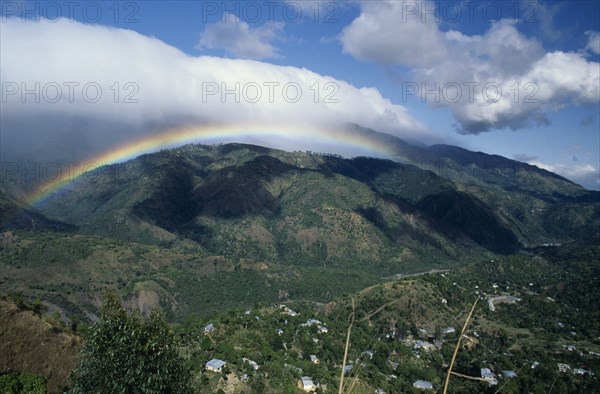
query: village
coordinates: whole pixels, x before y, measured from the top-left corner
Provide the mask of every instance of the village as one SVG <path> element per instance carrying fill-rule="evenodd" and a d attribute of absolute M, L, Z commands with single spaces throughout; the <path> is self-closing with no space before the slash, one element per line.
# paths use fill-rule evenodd
<path fill-rule="evenodd" d="M 331 345 L 343 346 L 342 340 L 346 333 L 346 327 L 328 322 L 323 317 L 312 315 L 303 306 L 299 312 L 292 305 L 278 304 L 253 311 L 248 309 L 239 316 L 246 326 L 261 324 L 271 327 L 272 335 L 278 338 L 281 346 L 278 355 L 265 358 L 263 354 L 250 352 L 232 359 L 224 356 L 204 360 L 204 373 L 224 386 L 226 381 L 232 381 L 232 373 L 242 383 L 250 384 L 275 357 L 282 359 L 284 369 L 288 371 L 296 388 L 304 392 L 327 392 L 331 382 L 339 379 L 342 371 L 347 381 L 361 381 L 369 378 L 388 387 L 396 381 L 406 379 L 408 366 L 421 365 L 424 371 L 407 383 L 416 391 L 431 392 L 439 390 L 442 385 L 442 377 L 448 367 L 448 350 L 453 350 L 460 336 L 462 328 L 456 321 L 447 326 L 424 326 L 411 333 L 389 330 L 372 339 L 368 348 L 352 349 L 344 366 L 342 358 L 332 358 Z M 453 379 L 468 379 L 477 381 L 490 387 L 504 384 L 529 370 L 533 371 L 542 366 L 542 362 L 536 359 L 515 361 L 521 367 L 513 369 L 496 368 L 490 361 L 477 366 L 477 374 L 464 374 L 456 373 Z M 509 285 L 492 283 L 488 287 L 473 285 L 470 291 L 485 301 L 486 309 L 493 314 L 504 308 L 510 308 L 535 292 L 529 289 L 511 289 Z M 462 336 L 461 353 L 467 355 L 473 349 L 486 347 L 482 343 L 481 334 L 473 326 L 468 326 Z M 571 367 L 567 362 L 557 362 L 553 368 L 556 372 L 592 379 L 596 379 L 593 371 L 582 367 L 583 363 Z M 583 358 L 598 358 L 599 353 L 588 350 L 578 350 L 574 344 L 563 345 L 564 352 L 569 355 L 578 354 Z M 216 339 L 219 327 L 213 322 L 204 325 L 203 335 Z M 379 386 L 374 388 L 376 393 L 393 392 Z M 447 298 L 440 298 L 439 303 L 446 307 L 449 302 Z M 465 284 L 453 282 L 452 286 L 465 288 Z M 447 279 L 447 273 L 435 273 L 435 275 Z"/>

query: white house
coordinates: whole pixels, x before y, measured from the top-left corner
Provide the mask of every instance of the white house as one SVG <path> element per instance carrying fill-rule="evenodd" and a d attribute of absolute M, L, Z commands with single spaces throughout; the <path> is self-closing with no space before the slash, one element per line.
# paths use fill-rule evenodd
<path fill-rule="evenodd" d="M 323 326 L 318 326 L 318 333 L 328 333 L 328 328 Z"/>
<path fill-rule="evenodd" d="M 496 385 L 498 383 L 496 377 L 495 373 L 488 368 L 481 368 L 480 370 L 482 379 L 488 382 L 490 386 Z"/>
<path fill-rule="evenodd" d="M 301 379 L 298 385 L 298 386 L 306 392 L 311 392 L 316 391 L 317 387 L 313 382 L 311 378 L 309 377 L 303 376 L 305 377 L 301 377 Z"/>
<path fill-rule="evenodd" d="M 250 359 L 244 357 L 243 359 L 242 357 L 242 361 L 248 363 L 254 370 L 258 370 L 259 369 L 259 365 L 254 361 Z"/>
<path fill-rule="evenodd" d="M 319 320 L 315 319 L 308 319 L 306 323 L 301 324 L 301 326 L 309 327 L 313 325 L 320 325 L 322 324 Z"/>
<path fill-rule="evenodd" d="M 310 355 L 311 362 L 314 364 L 319 364 L 320 362 L 316 355 Z"/>
<path fill-rule="evenodd" d="M 208 323 L 210 324 L 206 325 L 204 329 L 204 333 L 208 333 L 213 331 L 215 327 L 214 327 L 213 323 Z"/>
<path fill-rule="evenodd" d="M 571 367 L 569 365 L 562 363 L 557 363 L 557 366 L 560 372 L 569 372 L 571 371 Z"/>
<path fill-rule="evenodd" d="M 223 367 L 226 365 L 226 362 L 222 360 L 216 358 L 211 360 L 206 363 L 206 369 L 215 372 L 222 372 Z"/>
<path fill-rule="evenodd" d="M 434 350 L 435 348 L 436 347 L 432 344 L 426 341 L 421 340 L 417 340 L 414 345 L 413 347 L 416 349 L 422 349 L 428 352 Z"/>
<path fill-rule="evenodd" d="M 433 386 L 430 382 L 422 380 L 418 380 L 413 383 L 413 387 L 422 390 L 433 390 Z"/>
<path fill-rule="evenodd" d="M 361 353 L 361 357 L 366 356 L 370 359 L 372 359 L 374 354 L 373 351 L 369 350 L 365 351 Z"/>
<path fill-rule="evenodd" d="M 456 329 L 453 327 L 445 327 L 447 328 L 443 328 L 441 331 L 442 334 L 448 334 L 456 332 Z"/>

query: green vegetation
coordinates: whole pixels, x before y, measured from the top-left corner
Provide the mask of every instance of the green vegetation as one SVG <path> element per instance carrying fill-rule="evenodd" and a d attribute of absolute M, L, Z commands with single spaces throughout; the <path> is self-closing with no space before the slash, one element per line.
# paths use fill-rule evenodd
<path fill-rule="evenodd" d="M 301 376 L 309 376 L 319 385 L 318 392 L 337 392 L 349 317 L 353 314 L 345 392 L 372 393 L 378 388 L 394 393 L 417 392 L 412 383 L 417 380 L 431 381 L 436 391 L 442 386 L 459 331 L 473 302 L 480 297 L 453 371 L 478 379 L 481 367 L 493 369 L 504 392 L 599 392 L 596 373 L 600 373 L 600 308 L 598 302 L 600 203 L 597 193 L 589 192 L 556 175 L 503 158 L 441 146 L 420 149 L 389 136 L 389 144 L 404 163 L 370 158 L 343 159 L 337 156 L 275 150 L 244 144 L 213 146 L 192 145 L 142 156 L 126 163 L 102 167 L 68 185 L 36 212 L 14 200 L 16 184 L 0 185 L 0 293 L 10 295 L 15 304 L 0 300 L 1 341 L 10 344 L 3 370 L 32 373 L 43 378 L 14 374 L 0 376 L 1 387 L 14 392 L 47 380 L 48 392 L 59 391 L 77 360 L 81 362 L 71 381 L 73 392 L 171 392 L 297 393 Z M 452 393 L 493 393 L 500 387 L 452 376 Z M 206 363 L 215 357 L 228 363 L 220 372 L 205 369 Z M 35 353 L 39 343 L 52 343 L 53 359 L 48 352 Z M 80 339 L 74 333 L 83 335 L 82 360 L 74 359 Z M 99 309 L 99 301 L 107 288 L 115 290 Z M 517 378 L 501 377 L 502 371 L 516 371 Z"/>
<path fill-rule="evenodd" d="M 22 393 L 35 394 L 44 394 L 47 392 L 45 379 L 36 375 L 25 373 L 21 374 L 17 373 L 12 373 L 8 374 L 0 375 L 0 392 L 4 394 L 18 394 Z"/>
<path fill-rule="evenodd" d="M 297 386 L 301 376 L 310 376 L 320 387 L 320 392 L 336 392 L 353 298 L 355 305 L 355 319 L 351 331 L 348 364 L 353 366 L 346 376 L 345 392 L 368 393 L 382 387 L 386 392 L 410 393 L 418 391 L 411 386 L 417 379 L 431 382 L 436 390 L 442 388 L 447 367 L 467 312 L 477 297 L 481 296 L 453 370 L 466 376 L 479 377 L 480 368 L 489 368 L 497 374 L 497 386 L 452 376 L 451 393 L 492 393 L 502 386 L 502 393 L 547 393 L 551 387 L 558 392 L 596 392 L 600 387 L 594 374 L 600 372 L 600 331 L 598 307 L 592 300 L 596 297 L 600 244 L 593 239 L 581 244 L 541 248 L 536 255 L 514 255 L 401 278 L 365 288 L 351 296 L 336 297 L 327 304 L 293 300 L 294 294 L 277 294 L 284 304 L 262 303 L 243 308 L 227 309 L 227 305 L 202 314 L 192 302 L 185 308 L 185 317 L 171 331 L 160 314 L 152 313 L 146 319 L 139 314 L 127 314 L 115 293 L 108 297 L 101 308 L 101 320 L 85 329 L 81 365 L 74 374 L 74 391 L 119 391 L 115 386 L 132 380 L 139 387 L 165 384 L 171 379 L 186 379 L 186 370 L 191 371 L 190 390 L 201 393 L 225 392 L 238 393 L 299 393 Z M 224 360 L 227 364 L 221 372 L 206 370 L 205 363 L 214 358 Z M 495 303 L 495 310 L 490 310 L 488 298 L 518 297 L 515 303 Z M 157 285 L 145 281 L 136 286 L 135 291 L 151 291 Z M 517 377 L 508 379 L 502 376 L 502 371 L 516 371 Z M 209 282 L 212 289 L 227 285 L 228 279 L 221 282 Z M 559 372 L 558 363 L 569 365 L 571 371 Z M 239 293 L 250 292 L 250 287 L 239 283 Z M 244 281 L 243 267 L 237 280 Z M 26 307 L 33 311 L 37 302 Z M 107 371 L 117 365 L 120 371 Z M 163 375 L 157 371 L 173 371 Z M 155 369 L 154 362 L 163 366 Z M 318 363 L 310 359 L 316 355 Z"/>
<path fill-rule="evenodd" d="M 72 393 L 184 393 L 189 391 L 189 375 L 180 358 L 173 333 L 160 310 L 154 310 L 147 319 L 138 314 L 128 314 L 116 294 L 108 292 L 105 296 L 101 309 L 100 320 L 90 326 L 84 336 L 81 364 L 74 372 L 72 378 L 73 384 Z"/>

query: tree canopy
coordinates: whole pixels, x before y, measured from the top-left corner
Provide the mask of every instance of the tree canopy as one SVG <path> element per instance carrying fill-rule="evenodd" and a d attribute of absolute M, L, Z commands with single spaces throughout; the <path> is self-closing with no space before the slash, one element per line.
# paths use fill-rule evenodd
<path fill-rule="evenodd" d="M 73 384 L 72 393 L 180 393 L 189 392 L 190 382 L 190 374 L 184 365 L 183 359 L 179 356 L 174 335 L 163 314 L 159 309 L 155 309 L 147 318 L 138 313 L 127 313 L 119 297 L 113 292 L 107 292 L 102 303 L 100 320 L 89 327 L 84 336 L 84 344 L 82 349 L 80 366 L 74 371 L 72 379 Z"/>

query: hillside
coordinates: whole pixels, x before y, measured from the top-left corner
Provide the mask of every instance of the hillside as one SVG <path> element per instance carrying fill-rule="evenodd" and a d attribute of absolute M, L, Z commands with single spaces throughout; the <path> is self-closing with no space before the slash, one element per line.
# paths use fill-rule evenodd
<path fill-rule="evenodd" d="M 66 232 L 76 230 L 75 226 L 49 219 L 42 214 L 12 198 L 0 188 L 0 230 L 13 228 L 34 230 L 41 231 L 61 231 Z"/>
<path fill-rule="evenodd" d="M 194 376 L 193 387 L 198 393 L 212 393 L 220 389 L 230 393 L 299 393 L 297 386 L 302 376 L 308 376 L 326 392 L 337 392 L 346 336 L 352 311 L 351 299 L 355 306 L 347 365 L 353 366 L 347 372 L 345 387 L 353 393 L 370 393 L 381 387 L 387 392 L 416 392 L 411 385 L 418 380 L 429 381 L 436 390 L 441 387 L 460 330 L 473 302 L 480 297 L 454 368 L 458 373 L 478 377 L 480 368 L 490 368 L 497 376 L 498 385 L 452 377 L 451 388 L 453 393 L 493 393 L 502 385 L 507 392 L 547 392 L 552 385 L 557 392 L 595 392 L 600 388 L 596 375 L 600 369 L 600 312 L 595 302 L 585 301 L 597 298 L 599 241 L 597 237 L 576 244 L 542 247 L 533 255 L 524 254 L 479 261 L 445 270 L 404 275 L 339 296 L 327 303 L 312 302 L 290 292 L 289 297 L 280 293 L 277 301 L 251 303 L 244 296 L 227 305 L 226 285 L 237 280 L 235 289 L 243 290 L 252 277 L 250 268 L 232 268 L 241 271 L 241 277 L 225 277 L 216 284 L 209 274 L 197 283 L 207 286 L 210 294 L 221 301 L 221 307 L 200 311 L 202 299 L 193 300 L 184 310 L 184 317 L 175 327 L 182 354 Z M 137 287 L 137 298 L 125 298 L 130 308 L 148 311 L 152 306 L 152 284 L 146 283 Z M 205 364 L 213 358 L 225 360 L 228 364 L 222 372 L 207 371 Z M 174 298 L 189 291 L 184 282 L 176 282 Z M 359 278 L 331 277 L 320 283 L 355 281 Z M 251 284 L 246 296 L 260 290 L 265 285 Z M 10 312 L 1 316 L 22 315 L 31 317 L 33 312 Z M 152 265 L 166 264 L 168 273 L 176 268 L 172 265 L 155 260 Z M 518 377 L 505 378 L 501 371 L 514 371 Z M 568 365 L 568 372 L 558 372 L 557 363 Z M 54 294 L 73 294 L 64 283 L 65 291 Z M 31 342 L 35 344 L 45 339 L 36 336 Z M 120 292 L 125 295 L 132 293 L 121 287 Z M 131 269 L 139 271 L 141 265 L 133 265 Z M 168 312 L 170 305 L 159 304 Z M 50 364 L 48 368 L 55 370 L 58 365 Z M 6 343 L 20 343 L 10 338 Z M 317 274 L 324 275 L 329 271 L 321 270 Z M 12 356 L 10 369 L 15 369 Z M 136 254 L 144 251 L 142 244 Z M 22 372 L 33 372 L 29 367 Z"/>
<path fill-rule="evenodd" d="M 335 297 L 374 284 L 389 276 L 438 268 L 450 268 L 513 253 L 524 248 L 588 238 L 600 231 L 600 205 L 595 195 L 553 174 L 529 166 L 523 168 L 560 192 L 550 199 L 546 189 L 540 187 L 537 197 L 526 191 L 529 184 L 519 178 L 501 178 L 521 186 L 518 191 L 492 184 L 488 174 L 469 183 L 458 182 L 416 165 L 364 157 L 345 159 L 338 156 L 276 150 L 253 145 L 228 144 L 215 146 L 191 145 L 146 155 L 124 163 L 101 167 L 63 188 L 35 211 L 2 193 L 3 227 L 15 230 L 0 233 L 0 292 L 46 299 L 69 314 L 88 318 L 94 314 L 101 294 L 107 287 L 116 286 L 130 304 L 145 310 L 160 304 L 173 320 L 183 319 L 188 313 L 203 314 L 219 308 L 278 300 L 299 299 L 326 302 Z M 420 147 L 384 134 L 414 160 L 423 149 L 443 152 L 456 164 L 481 166 L 501 175 L 515 161 L 451 148 Z"/>
<path fill-rule="evenodd" d="M 593 299 L 596 295 L 598 245 L 589 243 L 565 247 L 542 248 L 535 256 L 522 255 L 481 262 L 442 272 L 430 272 L 398 279 L 366 288 L 355 294 L 321 305 L 293 302 L 282 305 L 266 305 L 214 314 L 198 320 L 191 319 L 177 327 L 186 345 L 186 354 L 196 375 L 196 384 L 200 392 L 214 392 L 220 388 L 232 393 L 255 392 L 300 392 L 293 388 L 302 376 L 308 376 L 326 392 L 337 392 L 346 336 L 352 312 L 351 298 L 355 305 L 355 316 L 351 331 L 345 392 L 362 393 L 375 392 L 377 388 L 394 393 L 419 392 L 412 387 L 417 379 L 431 382 L 435 390 L 440 390 L 460 331 L 473 302 L 480 297 L 453 370 L 464 375 L 480 378 L 480 368 L 490 368 L 496 375 L 496 385 L 453 376 L 450 385 L 451 393 L 493 393 L 502 387 L 502 392 L 516 393 L 521 392 L 546 393 L 552 388 L 558 392 L 596 392 L 600 387 L 596 375 L 600 367 L 599 317 L 597 306 L 581 302 L 586 293 Z M 220 374 L 205 370 L 204 363 L 213 358 L 225 360 L 228 368 Z M 558 363 L 568 365 L 568 372 L 559 372 Z M 255 369 L 245 358 L 258 364 Z M 511 378 L 506 370 L 517 374 Z"/>
<path fill-rule="evenodd" d="M 9 373 L 23 373 L 41 376 L 46 381 L 48 391 L 52 393 L 59 392 L 61 387 L 65 386 L 72 369 L 76 366 L 79 341 L 78 337 L 60 326 L 58 321 L 43 317 L 28 308 L 21 302 L 20 306 L 9 300 L 0 299 L 0 355 L 0 370 L 2 374 Z M 8 380 L 1 379 L 0 385 L 5 384 Z"/>
<path fill-rule="evenodd" d="M 518 198 L 510 211 L 491 204 L 463 187 L 433 173 L 408 164 L 365 158 L 350 159 L 302 153 L 291 153 L 253 146 L 232 144 L 215 147 L 194 145 L 144 156 L 129 162 L 103 168 L 75 183 L 41 207 L 42 213 L 53 219 L 78 226 L 83 233 L 114 237 L 131 241 L 167 245 L 180 238 L 192 240 L 212 254 L 298 264 L 310 264 L 313 260 L 335 265 L 369 264 L 397 259 L 403 252 L 427 260 L 437 255 L 444 259 L 455 259 L 465 248 L 502 253 L 516 251 L 525 235 L 523 228 L 534 219 L 518 221 L 511 212 L 530 202 L 506 191 L 498 200 Z M 545 228 L 544 218 L 535 218 L 535 226 L 545 230 L 535 236 L 541 241 L 557 241 L 556 237 L 545 237 L 553 231 Z M 555 206 L 545 202 L 542 209 L 549 209 Z M 568 240 L 567 233 L 558 239 Z"/>
<path fill-rule="evenodd" d="M 410 144 L 390 135 L 355 125 L 352 128 L 357 135 L 365 135 L 374 140 L 382 142 L 393 151 L 392 158 L 397 161 L 414 165 L 424 170 L 428 170 L 445 179 L 454 183 L 458 189 L 483 201 L 500 213 L 523 246 L 530 247 L 549 242 L 561 242 L 577 240 L 582 236 L 590 236 L 599 231 L 600 212 L 598 208 L 600 193 L 596 191 L 589 191 L 558 175 L 532 165 L 500 156 L 470 151 L 459 147 L 447 145 L 433 145 L 428 147 L 417 144 Z M 557 215 L 561 225 L 556 226 Z M 582 214 L 574 213 L 581 210 Z"/>

